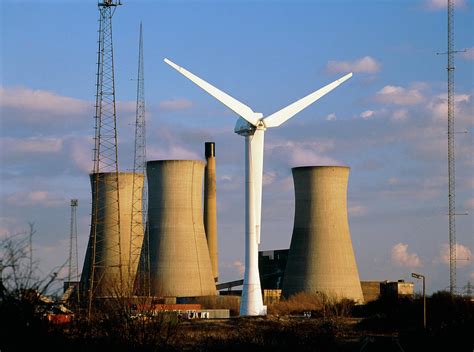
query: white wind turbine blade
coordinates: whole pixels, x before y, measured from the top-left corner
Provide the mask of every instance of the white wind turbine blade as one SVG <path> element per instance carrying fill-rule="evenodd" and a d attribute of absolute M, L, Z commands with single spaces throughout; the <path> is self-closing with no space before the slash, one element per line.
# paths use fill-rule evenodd
<path fill-rule="evenodd" d="M 352 73 L 350 73 L 318 90 L 291 104 L 288 106 L 274 113 L 263 119 L 264 124 L 266 128 L 279 126 L 286 121 L 304 109 L 351 77 L 352 77 Z"/>
<path fill-rule="evenodd" d="M 254 135 L 250 137 L 251 158 L 252 166 L 254 194 L 255 208 L 255 228 L 256 234 L 257 244 L 260 244 L 261 215 L 262 203 L 262 189 L 263 167 L 264 141 L 264 129 L 256 129 Z"/>
<path fill-rule="evenodd" d="M 232 110 L 251 124 L 256 126 L 258 122 L 261 117 L 261 114 L 255 113 L 251 108 L 244 104 L 200 78 L 188 71 L 182 67 L 165 58 L 164 61 L 165 62 L 194 83 L 201 88 Z"/>

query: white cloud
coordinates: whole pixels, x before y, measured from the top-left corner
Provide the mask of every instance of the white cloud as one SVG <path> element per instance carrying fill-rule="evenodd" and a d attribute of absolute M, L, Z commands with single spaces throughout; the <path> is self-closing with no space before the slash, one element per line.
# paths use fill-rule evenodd
<path fill-rule="evenodd" d="M 455 115 L 457 124 L 461 123 L 464 124 L 472 124 L 472 106 L 471 95 L 467 94 L 454 94 L 455 111 Z M 427 107 L 432 116 L 434 121 L 440 123 L 445 124 L 446 122 L 448 110 L 448 103 L 447 94 L 443 93 L 445 94 L 440 94 L 434 97 L 428 102 Z"/>
<path fill-rule="evenodd" d="M 335 113 L 332 113 L 328 115 L 327 114 L 326 119 L 328 121 L 333 121 L 337 119 L 337 117 Z"/>
<path fill-rule="evenodd" d="M 176 98 L 178 99 L 174 99 L 163 101 L 162 100 L 159 104 L 159 108 L 162 110 L 172 111 L 179 110 L 183 110 L 191 108 L 194 104 L 189 100 L 182 98 Z"/>
<path fill-rule="evenodd" d="M 297 166 L 330 166 L 343 165 L 343 163 L 337 160 L 327 156 L 317 154 L 313 151 L 300 148 L 295 148 L 294 152 L 292 153 L 291 162 L 294 167 Z"/>
<path fill-rule="evenodd" d="M 294 167 L 297 166 L 341 165 L 342 163 L 323 154 L 335 148 L 334 140 L 322 140 L 317 142 L 301 142 L 285 141 L 274 143 L 266 143 L 265 150 L 267 155 L 277 157 L 280 162 L 284 160 L 286 166 Z"/>
<path fill-rule="evenodd" d="M 474 60 L 474 47 L 469 47 L 471 48 L 467 48 L 466 51 L 459 54 L 460 58 L 464 59 L 465 60 Z"/>
<path fill-rule="evenodd" d="M 429 10 L 437 10 L 446 9 L 447 7 L 447 0 L 425 0 L 425 8 Z M 455 7 L 463 7 L 467 4 L 465 0 L 453 0 L 453 3 Z"/>
<path fill-rule="evenodd" d="M 362 112 L 359 116 L 364 119 L 367 120 L 373 117 L 375 113 L 375 111 L 371 110 L 367 110 L 363 112 Z"/>
<path fill-rule="evenodd" d="M 392 261 L 395 264 L 399 266 L 414 268 L 421 266 L 421 261 L 419 257 L 416 253 L 408 253 L 408 244 L 398 243 L 392 247 L 391 253 Z"/>
<path fill-rule="evenodd" d="M 5 108 L 20 109 L 18 110 L 40 112 L 48 114 L 59 115 L 77 114 L 86 112 L 92 107 L 90 102 L 74 98 L 57 95 L 57 94 L 49 91 L 41 90 L 34 90 L 27 88 L 20 87 L 10 88 L 0 87 L 0 107 Z"/>
<path fill-rule="evenodd" d="M 57 153 L 61 151 L 63 147 L 63 140 L 59 138 L 32 137 L 26 138 L 21 138 L 5 137 L 0 139 L 0 148 L 3 153 L 29 153 Z"/>
<path fill-rule="evenodd" d="M 381 64 L 375 59 L 369 56 L 365 56 L 365 57 L 357 59 L 353 61 L 329 61 L 326 66 L 326 71 L 331 74 L 338 73 L 346 73 L 350 72 L 359 73 L 375 73 L 381 70 Z"/>
<path fill-rule="evenodd" d="M 374 97 L 374 101 L 385 104 L 406 105 L 413 105 L 421 103 L 425 99 L 419 87 L 406 88 L 398 86 L 388 85 L 377 92 Z"/>
<path fill-rule="evenodd" d="M 456 253 L 456 263 L 457 267 L 464 267 L 470 265 L 472 262 L 472 252 L 468 247 L 461 244 L 457 243 L 455 247 Z M 448 244 L 443 244 L 440 249 L 439 256 L 434 261 L 449 265 L 450 261 L 450 250 Z"/>
<path fill-rule="evenodd" d="M 46 207 L 52 207 L 57 206 L 62 204 L 66 204 L 64 199 L 51 195 L 48 191 L 38 190 L 39 191 L 21 192 L 10 194 L 7 198 L 7 202 L 13 205 L 20 206 L 20 207 L 27 206 L 35 206 L 40 205 Z"/>

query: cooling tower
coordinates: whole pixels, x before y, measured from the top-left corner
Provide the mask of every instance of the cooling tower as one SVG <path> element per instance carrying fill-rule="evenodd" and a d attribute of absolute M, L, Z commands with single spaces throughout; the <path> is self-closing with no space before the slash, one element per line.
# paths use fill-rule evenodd
<path fill-rule="evenodd" d="M 132 202 L 133 173 L 119 173 L 119 199 L 120 239 L 118 230 L 117 211 L 117 202 L 115 186 L 115 173 L 90 174 L 93 195 L 92 199 L 93 203 L 97 201 L 97 208 L 94 203 L 92 209 L 97 209 L 97 228 L 95 252 L 95 261 L 93 289 L 93 297 L 97 298 L 118 295 L 130 295 L 132 291 L 140 254 L 132 254 L 133 258 L 130 257 L 131 222 Z M 92 225 L 91 232 L 85 258 L 81 279 L 81 284 L 87 293 L 92 272 L 93 240 Z M 143 187 L 144 176 L 137 173 L 135 181 L 140 185 L 140 191 Z M 135 237 L 133 245 L 137 248 L 142 246 L 143 237 Z M 137 213 L 136 218 L 132 220 L 141 226 L 142 222 L 141 214 Z M 98 175 L 98 193 L 94 194 L 95 190 L 94 183 Z M 122 277 L 120 281 L 120 270 Z M 141 197 L 141 191 L 138 196 Z"/>
<path fill-rule="evenodd" d="M 292 169 L 295 187 L 295 211 L 294 226 L 288 260 L 283 282 L 282 295 L 288 297 L 299 292 L 322 293 L 334 298 L 347 298 L 362 303 L 363 297 L 349 229 L 347 210 L 347 190 L 349 171 L 349 167 L 331 166 L 317 166 L 313 167 L 297 167 Z"/>
<path fill-rule="evenodd" d="M 205 142 L 205 155 L 207 163 L 205 170 L 204 197 L 204 225 L 207 241 L 213 274 L 216 283 L 218 280 L 218 253 L 217 230 L 217 218 L 216 195 L 216 172 L 215 149 L 215 142 Z"/>
<path fill-rule="evenodd" d="M 147 172 L 149 196 L 148 209 L 149 243 L 151 295 L 162 297 L 191 297 L 211 295 L 217 294 L 204 230 L 202 204 L 203 179 L 205 163 L 201 161 L 186 160 L 147 161 Z"/>

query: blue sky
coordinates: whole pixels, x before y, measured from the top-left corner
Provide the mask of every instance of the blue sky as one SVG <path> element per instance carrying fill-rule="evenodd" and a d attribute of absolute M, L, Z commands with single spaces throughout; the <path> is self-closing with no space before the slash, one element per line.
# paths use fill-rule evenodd
<path fill-rule="evenodd" d="M 293 224 L 294 201 L 291 167 L 305 165 L 347 165 L 351 167 L 348 197 L 351 232 L 361 280 L 409 279 L 412 270 L 427 274 L 430 291 L 444 289 L 450 284 L 446 260 L 447 228 L 446 93 L 446 56 L 435 54 L 446 51 L 446 9 L 442 0 L 390 1 L 125 1 L 114 16 L 114 36 L 120 165 L 123 171 L 132 168 L 133 124 L 139 21 L 144 23 L 148 159 L 175 158 L 202 158 L 204 141 L 216 140 L 218 177 L 220 271 L 222 280 L 239 279 L 244 255 L 243 140 L 232 132 L 236 116 L 163 63 L 166 56 L 262 113 L 269 114 L 352 70 L 355 76 L 279 129 L 267 131 L 265 148 L 262 249 L 288 248 Z M 98 11 L 95 1 L 19 1 L 0 0 L 1 46 L 0 56 L 1 172 L 0 237 L 26 229 L 28 220 L 36 223 L 35 253 L 44 272 L 66 260 L 69 228 L 69 198 L 79 198 L 79 258 L 82 263 L 89 229 L 90 193 L 88 174 L 92 166 L 93 105 L 95 86 Z M 458 258 L 458 287 L 474 279 L 473 259 L 474 165 L 473 154 L 474 2 L 456 1 L 455 24 L 455 48 L 468 50 L 456 56 L 456 130 L 471 132 L 457 135 L 457 210 L 471 215 L 457 217 Z"/>

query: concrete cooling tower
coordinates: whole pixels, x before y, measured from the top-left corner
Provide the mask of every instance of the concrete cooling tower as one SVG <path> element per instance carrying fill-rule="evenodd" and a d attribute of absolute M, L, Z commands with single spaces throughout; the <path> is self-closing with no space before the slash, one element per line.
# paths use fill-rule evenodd
<path fill-rule="evenodd" d="M 97 298 L 118 295 L 132 295 L 133 284 L 137 269 L 139 257 L 139 253 L 132 254 L 132 259 L 130 251 L 133 173 L 119 173 L 119 215 L 117 211 L 117 202 L 115 186 L 115 173 L 98 173 L 99 181 L 98 194 L 95 194 L 94 181 L 95 183 L 97 174 L 91 174 L 90 178 L 93 192 L 92 197 L 93 203 L 98 202 L 97 206 L 93 205 L 92 210 L 97 209 L 97 229 L 95 251 L 95 258 L 93 286 L 93 297 Z M 85 293 L 89 289 L 91 281 L 94 248 L 93 247 L 93 232 L 91 227 L 91 231 L 81 278 L 81 284 Z M 143 237 L 134 237 L 133 247 L 138 248 L 142 247 Z M 135 180 L 140 186 L 140 191 L 143 187 L 144 175 L 137 174 Z M 142 225 L 141 214 L 137 213 L 133 223 Z M 118 214 L 120 222 L 120 233 L 118 229 Z M 142 192 L 138 192 L 140 198 Z M 122 277 L 120 281 L 120 270 Z"/>
<path fill-rule="evenodd" d="M 349 229 L 347 210 L 347 191 L 349 171 L 349 167 L 331 166 L 317 166 L 313 167 L 297 167 L 292 169 L 295 187 L 295 211 L 294 226 L 288 260 L 283 281 L 282 296 L 287 297 L 300 292 L 323 293 L 336 299 L 347 298 L 362 303 L 363 297 Z"/>
<path fill-rule="evenodd" d="M 204 228 L 202 206 L 203 180 L 205 163 L 201 161 L 189 160 L 163 160 L 147 162 L 147 172 L 149 196 L 148 205 L 148 221 L 149 231 L 151 295 L 162 297 L 192 297 L 212 295 L 217 295 Z"/>

